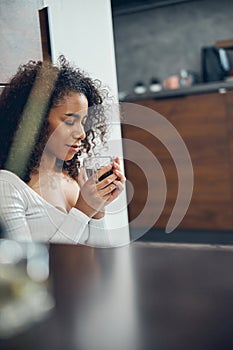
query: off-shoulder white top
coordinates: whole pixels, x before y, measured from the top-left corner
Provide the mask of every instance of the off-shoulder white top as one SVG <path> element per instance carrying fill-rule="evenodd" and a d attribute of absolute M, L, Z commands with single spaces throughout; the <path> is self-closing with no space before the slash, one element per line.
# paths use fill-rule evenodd
<path fill-rule="evenodd" d="M 73 207 L 67 214 L 61 211 L 49 203 L 25 183 L 15 174 L 6 170 L 0 170 L 0 222 L 3 227 L 5 235 L 9 238 L 22 241 L 35 241 L 61 243 L 86 244 L 91 246 L 106 247 L 111 246 L 109 234 L 105 227 L 104 218 L 99 220 L 91 219 L 82 212 Z"/>

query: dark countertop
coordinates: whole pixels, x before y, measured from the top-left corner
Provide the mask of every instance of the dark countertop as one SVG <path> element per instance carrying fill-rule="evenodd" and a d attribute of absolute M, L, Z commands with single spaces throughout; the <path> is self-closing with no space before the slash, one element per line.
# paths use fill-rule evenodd
<path fill-rule="evenodd" d="M 173 98 L 184 97 L 190 95 L 215 92 L 224 93 L 229 90 L 233 90 L 233 80 L 231 81 L 225 81 L 206 83 L 202 83 L 194 85 L 189 87 L 185 87 L 177 89 L 164 89 L 160 91 L 155 93 L 149 92 L 147 92 L 143 94 L 128 94 L 125 98 L 120 101 L 123 102 L 130 102 L 148 99 L 162 99 Z"/>
<path fill-rule="evenodd" d="M 65 350 L 167 350 L 203 350 L 232 349 L 233 336 L 232 332 L 233 322 L 233 280 L 232 276 L 233 256 L 233 247 L 226 247 L 209 245 L 168 244 L 140 243 L 136 242 L 128 246 L 110 249 L 93 248 L 82 246 L 54 245 L 50 246 L 50 274 L 55 307 L 49 318 L 35 324 L 27 331 L 10 339 L 0 339 L 0 348 L 6 350 L 23 350 L 27 349 L 42 350 L 46 349 Z"/>

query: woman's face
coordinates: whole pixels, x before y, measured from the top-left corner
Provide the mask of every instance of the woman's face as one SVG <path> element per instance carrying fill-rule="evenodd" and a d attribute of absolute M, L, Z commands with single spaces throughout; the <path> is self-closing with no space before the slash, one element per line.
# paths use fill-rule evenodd
<path fill-rule="evenodd" d="M 86 136 L 83 126 L 88 113 L 88 101 L 84 94 L 78 93 L 71 93 L 66 96 L 58 103 L 56 107 L 53 107 L 50 111 L 48 119 L 50 125 L 49 130 L 49 139 L 46 145 L 45 151 L 47 155 L 66 161 L 67 161 L 73 158 L 74 154 L 78 152 L 80 148 L 81 142 Z"/>

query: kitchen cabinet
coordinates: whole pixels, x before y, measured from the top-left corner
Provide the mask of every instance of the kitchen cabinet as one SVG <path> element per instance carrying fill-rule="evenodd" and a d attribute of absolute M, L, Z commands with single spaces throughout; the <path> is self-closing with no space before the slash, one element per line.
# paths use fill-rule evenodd
<path fill-rule="evenodd" d="M 182 229 L 233 230 L 233 91 L 227 91 L 223 93 L 208 93 L 157 100 L 153 99 L 137 100 L 132 102 L 156 111 L 165 117 L 177 130 L 186 144 L 192 160 L 194 176 L 194 187 L 191 202 L 186 214 L 177 228 Z M 165 228 L 170 216 L 176 200 L 178 188 L 178 179 L 175 165 L 169 153 L 162 143 L 147 132 L 134 126 L 122 124 L 122 130 L 123 138 L 134 140 L 142 144 L 156 156 L 164 171 L 167 183 L 167 196 L 164 208 L 154 227 Z M 126 176 L 131 181 L 134 188 L 133 198 L 128 205 L 130 222 L 141 213 L 147 199 L 147 182 L 142 170 L 128 160 L 125 163 Z M 151 189 L 154 200 L 136 226 L 141 227 L 146 227 L 154 213 L 158 188 L 155 187 Z M 126 146 L 124 150 L 126 159 L 130 159 L 130 155 L 133 151 Z M 149 170 L 150 166 L 146 156 L 142 161 Z M 150 128 L 156 128 L 156 123 Z"/>

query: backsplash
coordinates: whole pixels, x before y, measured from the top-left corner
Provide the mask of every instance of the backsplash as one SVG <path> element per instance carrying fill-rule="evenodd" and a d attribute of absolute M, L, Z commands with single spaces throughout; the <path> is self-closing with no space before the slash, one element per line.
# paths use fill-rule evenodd
<path fill-rule="evenodd" d="M 171 75 L 176 74 L 182 69 L 190 70 L 194 72 L 202 79 L 201 60 L 201 48 L 214 45 L 217 40 L 233 39 L 233 26 L 232 22 L 233 6 L 233 0 L 197 0 L 191 2 L 162 7 L 147 11 L 118 16 L 113 17 L 116 61 L 117 66 L 118 86 L 120 92 L 132 93 L 134 84 L 139 81 L 143 82 L 148 86 L 151 78 L 157 78 L 162 81 Z"/>

